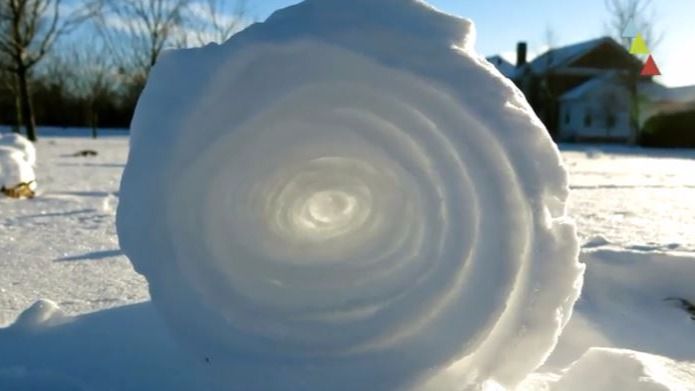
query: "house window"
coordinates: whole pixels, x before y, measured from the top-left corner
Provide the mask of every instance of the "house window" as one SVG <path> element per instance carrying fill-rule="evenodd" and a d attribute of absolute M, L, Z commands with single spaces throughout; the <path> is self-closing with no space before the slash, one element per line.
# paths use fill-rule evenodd
<path fill-rule="evenodd" d="M 611 113 L 612 114 L 608 114 L 606 118 L 606 125 L 608 129 L 610 129 L 614 128 L 616 124 L 616 120 L 615 116 Z"/>
<path fill-rule="evenodd" d="M 587 112 L 584 117 L 584 126 L 587 127 L 587 128 L 592 126 L 592 118 L 591 114 Z"/>

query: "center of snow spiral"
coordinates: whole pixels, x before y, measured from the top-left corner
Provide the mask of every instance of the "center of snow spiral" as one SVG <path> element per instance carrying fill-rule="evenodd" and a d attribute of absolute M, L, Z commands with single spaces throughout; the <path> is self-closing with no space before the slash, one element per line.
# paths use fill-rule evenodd
<path fill-rule="evenodd" d="M 361 226 L 369 213 L 369 201 L 364 197 L 346 190 L 327 189 L 310 192 L 304 195 L 304 199 L 299 202 L 296 210 L 292 211 L 294 231 L 304 238 L 309 239 L 323 240 L 335 237 L 346 233 Z"/>
<path fill-rule="evenodd" d="M 321 191 L 312 195 L 308 200 L 306 204 L 306 209 L 308 215 L 304 222 L 307 226 L 314 229 L 335 228 L 342 226 L 350 222 L 354 214 L 356 203 L 356 199 L 347 193 L 336 191 Z"/>
<path fill-rule="evenodd" d="M 290 243 L 302 243 L 327 244 L 326 241 L 336 239 L 344 242 L 354 238 L 357 233 L 376 224 L 376 215 L 374 194 L 385 180 L 383 174 L 367 163 L 347 157 L 322 157 L 282 169 L 279 173 L 269 178 L 269 185 L 261 193 L 266 199 L 264 215 L 269 217 L 268 224 L 270 228 Z"/>

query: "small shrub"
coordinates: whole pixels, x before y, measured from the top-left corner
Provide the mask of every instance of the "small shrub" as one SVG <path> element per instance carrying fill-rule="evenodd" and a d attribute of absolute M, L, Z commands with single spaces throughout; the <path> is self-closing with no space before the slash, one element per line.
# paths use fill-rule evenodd
<path fill-rule="evenodd" d="M 640 144 L 644 146 L 655 147 L 695 148 L 695 109 L 691 110 L 667 114 L 660 114 L 649 119 L 646 123 L 640 138 Z"/>

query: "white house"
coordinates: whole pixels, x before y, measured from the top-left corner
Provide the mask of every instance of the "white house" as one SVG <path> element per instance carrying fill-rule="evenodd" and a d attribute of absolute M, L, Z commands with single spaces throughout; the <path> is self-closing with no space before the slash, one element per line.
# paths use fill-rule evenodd
<path fill-rule="evenodd" d="M 634 143 L 638 140 L 638 129 L 653 115 L 695 109 L 695 86 L 668 88 L 653 81 L 651 76 L 640 76 L 643 65 L 642 60 L 632 55 L 621 45 L 608 36 L 551 49 L 527 62 L 527 44 L 521 41 L 517 46 L 517 59 L 515 65 L 497 55 L 486 58 L 503 74 L 513 80 L 523 93 L 554 139 L 561 141 L 600 141 Z"/>
<path fill-rule="evenodd" d="M 497 56 L 487 57 L 489 61 L 516 83 L 547 128 L 553 138 L 559 141 L 582 140 L 633 142 L 637 139 L 634 121 L 630 121 L 630 86 L 618 80 L 638 80 L 642 64 L 640 60 L 632 55 L 622 46 L 610 37 L 603 37 L 552 49 L 527 62 L 527 45 L 521 41 L 517 46 L 517 62 L 512 70 L 509 63 L 504 61 Z M 646 82 L 650 77 L 641 77 Z"/>
<path fill-rule="evenodd" d="M 559 103 L 558 137 L 562 140 L 585 141 L 597 140 L 608 141 L 634 141 L 636 136 L 630 117 L 631 97 L 624 84 L 620 82 L 616 74 L 606 74 L 606 75 L 592 79 L 572 89 L 560 96 Z"/>

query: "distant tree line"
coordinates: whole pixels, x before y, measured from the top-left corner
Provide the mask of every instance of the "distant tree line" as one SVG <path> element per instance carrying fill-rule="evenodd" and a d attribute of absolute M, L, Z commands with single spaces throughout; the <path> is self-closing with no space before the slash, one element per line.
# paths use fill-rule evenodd
<path fill-rule="evenodd" d="M 52 79 L 47 75 L 32 75 L 28 83 L 28 88 L 31 92 L 32 110 L 35 123 L 46 126 L 110 128 L 110 127 L 127 128 L 131 118 L 139 91 L 133 87 L 120 86 L 126 90 L 120 91 L 116 88 L 99 92 L 96 96 L 87 96 L 80 91 L 76 91 L 67 84 L 65 79 Z M 15 92 L 12 86 L 13 81 L 11 76 L 4 75 L 3 82 L 0 88 L 0 123 L 11 126 L 14 131 L 24 131 L 25 127 L 20 113 L 18 113 Z M 132 93 L 126 93 L 130 89 Z"/>
<path fill-rule="evenodd" d="M 128 127 L 138 98 L 152 67 L 163 50 L 201 45 L 211 42 L 222 42 L 249 22 L 247 0 L 82 0 L 78 3 L 59 0 L 0 0 L 0 124 L 11 125 L 14 131 L 23 132 L 32 140 L 36 140 L 36 125 L 91 127 L 95 138 L 100 127 Z"/>

